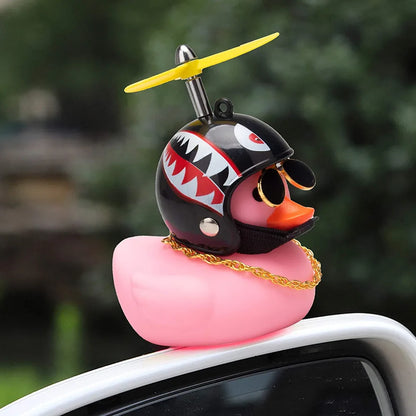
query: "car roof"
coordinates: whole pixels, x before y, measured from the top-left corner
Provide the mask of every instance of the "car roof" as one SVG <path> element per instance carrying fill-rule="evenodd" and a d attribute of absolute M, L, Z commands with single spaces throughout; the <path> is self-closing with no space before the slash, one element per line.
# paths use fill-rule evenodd
<path fill-rule="evenodd" d="M 359 340 L 366 344 L 377 357 L 377 361 L 382 364 L 401 414 L 411 416 L 416 405 L 416 339 L 409 330 L 395 321 L 381 316 L 368 314 L 346 314 L 306 319 L 292 326 L 256 340 L 227 346 L 203 348 L 172 348 L 127 360 L 97 369 L 59 382 L 22 398 L 0 410 L 0 416 L 56 416 L 108 397 L 143 386 L 192 372 L 275 352 L 330 342 L 348 340 Z"/>

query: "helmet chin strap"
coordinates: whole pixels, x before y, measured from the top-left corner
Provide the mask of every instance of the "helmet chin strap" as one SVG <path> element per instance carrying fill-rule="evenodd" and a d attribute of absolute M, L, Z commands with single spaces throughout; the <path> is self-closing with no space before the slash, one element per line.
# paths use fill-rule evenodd
<path fill-rule="evenodd" d="M 236 225 L 240 233 L 241 243 L 237 252 L 244 254 L 257 254 L 266 253 L 288 242 L 313 228 L 314 224 L 319 217 L 313 217 L 312 219 L 288 231 L 284 231 L 276 229 L 245 224 L 235 220 Z"/>

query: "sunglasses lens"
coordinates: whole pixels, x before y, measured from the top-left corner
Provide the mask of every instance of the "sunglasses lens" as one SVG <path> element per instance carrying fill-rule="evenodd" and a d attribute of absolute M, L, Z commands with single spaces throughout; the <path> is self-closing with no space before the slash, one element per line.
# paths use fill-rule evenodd
<path fill-rule="evenodd" d="M 285 195 L 285 191 L 283 183 L 279 173 L 274 169 L 267 169 L 262 175 L 259 182 L 259 192 L 263 200 L 270 205 L 275 206 L 280 205 L 283 201 Z"/>
<path fill-rule="evenodd" d="M 285 174 L 285 176 L 289 183 L 299 188 L 306 190 L 312 189 L 316 183 L 316 179 L 314 174 L 312 170 L 304 163 L 298 160 L 294 159 L 288 159 L 283 163 L 283 167 Z"/>

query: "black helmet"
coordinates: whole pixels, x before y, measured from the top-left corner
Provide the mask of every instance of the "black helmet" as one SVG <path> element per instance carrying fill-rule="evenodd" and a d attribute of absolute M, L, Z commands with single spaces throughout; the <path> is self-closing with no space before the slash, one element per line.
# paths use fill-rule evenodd
<path fill-rule="evenodd" d="M 224 99 L 217 100 L 213 113 L 200 76 L 203 69 L 246 53 L 276 38 L 278 33 L 270 35 L 229 50 L 200 59 L 188 45 L 181 45 L 177 48 L 175 56 L 176 67 L 128 86 L 126 92 L 141 91 L 177 79 L 184 80 L 194 108 L 198 118 L 185 126 L 175 134 L 164 149 L 157 169 L 156 182 L 156 196 L 160 212 L 173 237 L 187 246 L 204 252 L 223 255 L 236 252 L 245 253 L 265 253 L 309 230 L 316 219 L 313 215 L 313 209 L 302 207 L 309 211 L 306 216 L 297 216 L 295 221 L 283 225 L 276 221 L 274 215 L 279 209 L 275 210 L 267 222 L 273 217 L 270 228 L 243 223 L 234 218 L 231 212 L 231 198 L 238 185 L 257 172 L 262 172 L 257 184 L 258 195 L 252 196 L 270 206 L 290 207 L 294 205 L 284 204 L 286 193 L 283 175 L 290 183 L 303 189 L 311 189 L 315 183 L 314 173 L 302 162 L 290 159 L 294 151 L 272 127 L 253 117 L 233 113 L 231 101 Z"/>
<path fill-rule="evenodd" d="M 162 217 L 174 238 L 187 246 L 203 252 L 223 255 L 235 252 L 246 253 L 260 253 L 269 251 L 312 228 L 316 216 L 305 223 L 286 231 L 241 223 L 232 217 L 230 206 L 231 197 L 237 186 L 249 176 L 270 166 L 283 163 L 293 155 L 294 151 L 278 132 L 262 121 L 251 116 L 233 113 L 231 103 L 227 100 L 217 100 L 215 115 L 207 120 L 202 118 L 197 119 L 186 125 L 175 134 L 165 148 L 159 162 L 156 178 L 156 197 Z M 225 112 L 220 110 L 221 106 L 226 108 Z M 312 175 L 314 183 L 313 173 L 309 170 L 308 174 Z"/>

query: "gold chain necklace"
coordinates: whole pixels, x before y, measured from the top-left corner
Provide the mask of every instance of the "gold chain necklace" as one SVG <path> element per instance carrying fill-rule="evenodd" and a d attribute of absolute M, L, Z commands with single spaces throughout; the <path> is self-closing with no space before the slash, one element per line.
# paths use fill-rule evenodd
<path fill-rule="evenodd" d="M 273 274 L 263 268 L 250 266 L 236 260 L 224 259 L 215 255 L 211 254 L 202 253 L 192 249 L 180 243 L 170 234 L 169 236 L 162 239 L 162 242 L 170 245 L 173 249 L 181 252 L 190 258 L 196 258 L 213 265 L 222 265 L 236 271 L 247 271 L 255 276 L 272 282 L 273 283 L 281 286 L 299 290 L 315 288 L 320 282 L 322 277 L 321 266 L 320 262 L 314 258 L 313 252 L 300 244 L 300 242 L 296 240 L 291 240 L 302 249 L 310 262 L 313 272 L 313 279 L 309 281 L 290 280 L 286 277 Z"/>

